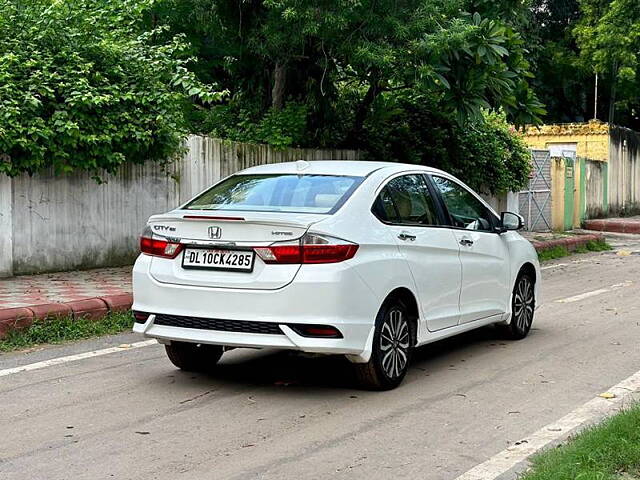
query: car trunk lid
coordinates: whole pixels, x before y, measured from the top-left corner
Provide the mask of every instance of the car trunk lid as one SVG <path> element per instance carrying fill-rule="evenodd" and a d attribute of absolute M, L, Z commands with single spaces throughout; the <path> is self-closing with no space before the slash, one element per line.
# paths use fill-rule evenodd
<path fill-rule="evenodd" d="M 300 268 L 300 264 L 266 264 L 255 254 L 252 272 L 234 271 L 205 268 L 183 268 L 183 258 L 188 248 L 222 248 L 226 250 L 245 249 L 251 247 L 271 245 L 275 242 L 292 241 L 301 238 L 312 224 L 324 219 L 327 215 L 262 212 L 218 212 L 184 210 L 162 215 L 156 215 L 150 218 L 149 226 L 154 235 L 178 240 L 184 246 L 183 250 L 175 259 L 152 257 L 150 273 L 155 280 L 164 283 L 204 287 L 225 288 L 275 289 L 283 287 L 291 282 Z"/>

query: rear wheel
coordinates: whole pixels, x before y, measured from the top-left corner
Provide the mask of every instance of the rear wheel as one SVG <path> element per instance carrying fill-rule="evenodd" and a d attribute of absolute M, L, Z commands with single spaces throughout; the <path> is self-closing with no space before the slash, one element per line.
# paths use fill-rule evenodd
<path fill-rule="evenodd" d="M 517 278 L 512 295 L 512 307 L 511 320 L 509 324 L 501 327 L 507 337 L 515 340 L 525 338 L 528 334 L 531 328 L 533 320 L 535 308 L 534 281 L 528 273 L 521 273 Z"/>
<path fill-rule="evenodd" d="M 221 357 L 223 353 L 223 346 L 180 342 L 173 342 L 165 346 L 166 353 L 170 361 L 177 367 L 186 371 L 205 371 L 210 370 L 214 367 Z"/>
<path fill-rule="evenodd" d="M 396 300 L 392 300 L 383 306 L 377 316 L 371 356 L 369 362 L 361 364 L 354 364 L 359 382 L 362 387 L 373 390 L 389 390 L 399 386 L 407 372 L 413 348 L 412 333 L 412 324 L 406 308 L 402 303 Z"/>

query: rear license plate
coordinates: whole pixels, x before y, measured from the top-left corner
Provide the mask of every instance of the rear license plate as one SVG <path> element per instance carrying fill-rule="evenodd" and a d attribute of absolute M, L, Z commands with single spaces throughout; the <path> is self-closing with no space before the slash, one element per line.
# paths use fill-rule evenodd
<path fill-rule="evenodd" d="M 255 252 L 248 250 L 215 249 L 193 248 L 186 248 L 183 255 L 182 264 L 182 268 L 225 270 L 229 271 L 252 272 L 254 263 Z"/>

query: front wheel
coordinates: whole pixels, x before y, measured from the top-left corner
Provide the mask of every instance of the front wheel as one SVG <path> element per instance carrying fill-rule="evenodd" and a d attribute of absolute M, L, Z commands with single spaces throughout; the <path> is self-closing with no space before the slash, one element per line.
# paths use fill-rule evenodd
<path fill-rule="evenodd" d="M 504 325 L 502 328 L 507 337 L 516 340 L 524 338 L 528 335 L 532 325 L 535 308 L 534 282 L 531 276 L 526 273 L 521 273 L 517 278 L 512 295 L 512 306 L 511 320 L 508 325 Z"/>
<path fill-rule="evenodd" d="M 186 371 L 207 371 L 212 369 L 220 359 L 223 353 L 223 346 L 180 342 L 174 342 L 165 346 L 166 353 L 170 361 L 177 367 Z"/>
<path fill-rule="evenodd" d="M 377 315 L 370 362 L 354 365 L 358 379 L 362 387 L 373 390 L 389 390 L 399 386 L 407 372 L 413 348 L 412 335 L 412 325 L 411 320 L 404 305 L 398 301 L 392 301 L 385 304 Z"/>

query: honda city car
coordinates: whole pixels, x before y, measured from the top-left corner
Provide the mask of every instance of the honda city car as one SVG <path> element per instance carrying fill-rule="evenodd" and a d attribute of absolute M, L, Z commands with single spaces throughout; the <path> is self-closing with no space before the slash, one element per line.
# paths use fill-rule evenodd
<path fill-rule="evenodd" d="M 205 370 L 216 364 L 226 350 L 239 347 L 283 349 L 346 356 L 352 363 L 364 388 L 383 390 L 398 386 L 408 370 L 415 347 L 494 323 L 513 339 L 525 338 L 532 325 L 541 275 L 533 246 L 516 232 L 523 224 L 521 216 L 505 211 L 499 216 L 481 197 L 454 176 L 434 168 L 396 163 L 356 161 L 302 161 L 251 167 L 223 179 L 177 209 L 151 217 L 140 239 L 141 252 L 133 271 L 135 331 L 164 343 L 169 360 L 183 370 Z"/>

